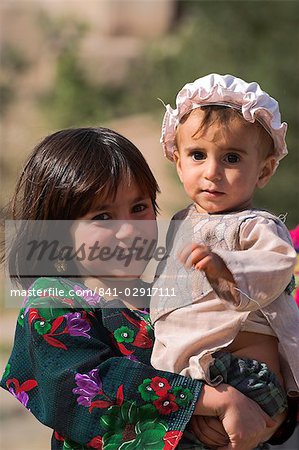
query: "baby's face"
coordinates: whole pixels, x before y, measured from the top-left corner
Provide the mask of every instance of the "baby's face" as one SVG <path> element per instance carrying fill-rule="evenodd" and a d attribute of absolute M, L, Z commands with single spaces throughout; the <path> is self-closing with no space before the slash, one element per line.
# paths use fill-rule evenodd
<path fill-rule="evenodd" d="M 220 121 L 214 121 L 205 129 L 201 131 L 200 127 L 204 114 L 202 110 L 196 109 L 189 116 L 185 122 L 179 125 L 177 132 L 177 144 L 178 150 L 175 154 L 177 169 L 180 178 L 188 195 L 195 203 L 198 211 L 204 213 L 216 213 L 239 210 L 251 207 L 254 192 L 257 187 L 263 187 L 268 181 L 274 170 L 275 161 L 273 157 L 262 157 L 260 134 L 255 124 L 244 124 L 242 119 L 234 118 L 226 125 L 221 124 Z"/>

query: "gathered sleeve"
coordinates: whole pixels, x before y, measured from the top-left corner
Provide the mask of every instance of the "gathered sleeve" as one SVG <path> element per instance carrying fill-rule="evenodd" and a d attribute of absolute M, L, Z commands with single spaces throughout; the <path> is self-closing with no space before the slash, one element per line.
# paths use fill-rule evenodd
<path fill-rule="evenodd" d="M 14 396 L 44 424 L 56 431 L 52 441 L 56 441 L 57 447 L 68 444 L 70 449 L 77 444 L 84 448 L 106 448 L 116 450 L 129 440 L 131 444 L 130 449 L 147 447 L 154 450 L 175 448 L 194 410 L 201 391 L 202 383 L 182 376 L 154 369 L 147 361 L 143 362 L 141 357 L 143 350 L 149 347 L 145 324 L 133 318 L 126 322 L 130 310 L 124 315 L 116 310 L 112 312 L 116 319 L 119 315 L 121 319 L 114 332 L 105 328 L 101 308 L 70 309 L 63 298 L 60 308 L 37 308 L 34 299 L 30 304 L 30 308 L 22 309 L 18 321 L 13 351 L 1 382 L 1 386 L 8 390 Z M 133 355 L 132 346 L 134 342 L 138 348 L 139 360 Z"/>
<path fill-rule="evenodd" d="M 234 291 L 235 303 L 231 302 L 231 307 L 234 303 L 236 309 L 242 311 L 253 311 L 264 307 L 268 305 L 282 294 L 291 281 L 296 260 L 296 253 L 293 247 L 289 233 L 285 226 L 281 221 L 261 216 L 258 216 L 253 218 L 247 219 L 240 225 L 238 249 L 234 251 L 229 251 L 220 249 L 214 250 L 223 260 L 233 276 L 235 284 Z M 217 293 L 217 286 L 213 286 Z"/>

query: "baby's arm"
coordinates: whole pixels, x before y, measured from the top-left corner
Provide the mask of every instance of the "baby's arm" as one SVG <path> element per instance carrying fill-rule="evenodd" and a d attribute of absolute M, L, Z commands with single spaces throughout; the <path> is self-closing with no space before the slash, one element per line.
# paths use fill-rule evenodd
<path fill-rule="evenodd" d="M 203 270 L 212 286 L 217 285 L 217 289 L 224 290 L 230 289 L 231 294 L 231 298 L 233 302 L 237 303 L 236 288 L 237 287 L 233 276 L 231 272 L 221 257 L 214 252 L 206 245 L 197 243 L 189 243 L 179 253 L 177 256 L 181 263 L 189 270 L 192 266 L 196 270 Z"/>
<path fill-rule="evenodd" d="M 213 288 L 220 297 L 228 300 L 240 310 L 255 310 L 268 305 L 284 291 L 291 279 L 296 261 L 296 254 L 291 242 L 289 234 L 283 223 L 274 221 L 270 218 L 259 216 L 245 221 L 240 225 L 239 242 L 239 248 L 233 251 L 218 249 L 211 249 L 204 245 L 195 243 L 190 244 L 183 249 L 179 256 L 180 261 L 189 269 L 193 264 L 195 269 L 204 270 Z"/>

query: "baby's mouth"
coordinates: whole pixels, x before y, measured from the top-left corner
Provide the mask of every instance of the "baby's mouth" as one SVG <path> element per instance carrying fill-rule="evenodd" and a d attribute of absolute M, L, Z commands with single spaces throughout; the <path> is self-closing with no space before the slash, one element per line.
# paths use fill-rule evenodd
<path fill-rule="evenodd" d="M 209 196 L 216 197 L 224 195 L 224 192 L 219 191 L 211 189 L 206 189 L 201 191 Z"/>

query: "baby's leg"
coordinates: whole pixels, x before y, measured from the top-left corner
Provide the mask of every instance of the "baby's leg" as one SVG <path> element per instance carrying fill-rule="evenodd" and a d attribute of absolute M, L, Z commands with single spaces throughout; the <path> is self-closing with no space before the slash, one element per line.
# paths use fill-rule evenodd
<path fill-rule="evenodd" d="M 223 382 L 232 386 L 248 397 L 257 402 L 264 411 L 277 422 L 277 426 L 265 431 L 264 442 L 269 440 L 285 420 L 287 416 L 287 407 L 288 407 L 286 394 L 277 377 L 274 373 L 270 371 L 265 363 L 261 363 L 257 361 L 246 358 L 240 358 L 235 356 L 230 353 L 220 351 L 213 354 L 215 359 L 214 363 L 210 368 L 210 376 L 211 381 L 220 375 L 223 378 Z"/>
<path fill-rule="evenodd" d="M 210 376 L 211 380 L 221 376 L 223 380 L 222 382 L 232 386 L 248 397 L 257 402 L 268 415 L 276 420 L 278 419 L 283 421 L 284 413 L 288 407 L 286 394 L 277 377 L 274 373 L 269 370 L 266 364 L 247 358 L 240 358 L 226 352 L 218 351 L 212 355 L 215 359 L 214 363 L 210 368 Z"/>

